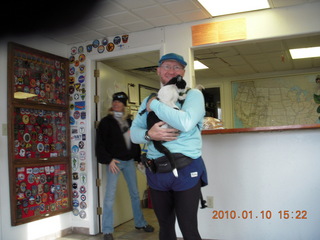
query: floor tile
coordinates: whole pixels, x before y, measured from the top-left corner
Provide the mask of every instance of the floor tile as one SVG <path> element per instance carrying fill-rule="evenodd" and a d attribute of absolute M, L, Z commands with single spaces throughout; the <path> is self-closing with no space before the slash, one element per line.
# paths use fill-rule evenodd
<path fill-rule="evenodd" d="M 135 229 L 134 223 L 133 220 L 131 220 L 115 228 L 115 232 L 113 234 L 115 240 L 150 240 L 154 240 L 158 239 L 159 231 L 159 226 L 153 210 L 148 208 L 143 208 L 143 213 L 145 218 L 147 222 L 155 228 L 155 231 L 151 233 L 144 232 L 143 230 L 139 230 Z M 103 234 L 99 234 L 94 236 L 90 235 L 85 235 L 75 233 L 59 238 L 55 239 L 58 240 L 76 240 L 74 239 L 81 240 L 102 240 L 103 238 Z"/>

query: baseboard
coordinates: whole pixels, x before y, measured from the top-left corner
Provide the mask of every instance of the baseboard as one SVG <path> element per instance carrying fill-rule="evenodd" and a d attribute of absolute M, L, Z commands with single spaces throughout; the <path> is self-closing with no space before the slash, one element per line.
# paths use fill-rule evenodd
<path fill-rule="evenodd" d="M 219 240 L 217 239 L 201 239 L 204 240 Z M 183 240 L 183 238 L 177 238 L 177 240 Z"/>
<path fill-rule="evenodd" d="M 73 233 L 73 229 L 71 228 L 66 228 L 68 229 L 61 230 L 58 232 L 48 235 L 35 239 L 33 240 L 54 240 L 58 238 L 63 237 L 65 236 Z"/>
<path fill-rule="evenodd" d="M 73 227 L 72 229 L 72 233 L 80 234 L 89 235 L 90 235 L 90 233 L 89 228 L 79 227 Z"/>

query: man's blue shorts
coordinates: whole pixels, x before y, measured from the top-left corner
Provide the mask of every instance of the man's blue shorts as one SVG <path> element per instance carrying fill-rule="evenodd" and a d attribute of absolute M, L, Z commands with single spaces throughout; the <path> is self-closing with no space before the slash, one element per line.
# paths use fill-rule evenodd
<path fill-rule="evenodd" d="M 161 191 L 183 191 L 189 189 L 193 187 L 201 180 L 202 187 L 208 184 L 206 168 L 204 163 L 202 157 L 198 157 L 200 158 L 195 159 L 187 166 L 183 168 L 178 170 L 178 177 L 175 177 L 172 171 L 167 173 L 153 173 L 148 169 L 146 169 L 146 173 L 147 177 L 148 185 L 153 189 Z"/>

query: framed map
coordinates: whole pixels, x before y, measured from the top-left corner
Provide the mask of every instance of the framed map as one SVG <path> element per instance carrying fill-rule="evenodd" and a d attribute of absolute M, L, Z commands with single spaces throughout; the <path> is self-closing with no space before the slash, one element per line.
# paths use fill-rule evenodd
<path fill-rule="evenodd" d="M 246 128 L 272 126 L 299 125 L 312 124 L 319 123 L 319 115 L 317 111 L 318 104 L 315 103 L 313 95 L 317 91 L 316 74 L 299 75 L 278 77 L 246 81 L 236 81 L 232 82 L 233 114 L 234 128 Z"/>

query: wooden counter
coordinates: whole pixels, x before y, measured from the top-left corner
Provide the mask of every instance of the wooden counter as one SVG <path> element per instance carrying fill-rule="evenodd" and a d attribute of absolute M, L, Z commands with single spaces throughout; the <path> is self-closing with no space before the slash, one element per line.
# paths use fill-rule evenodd
<path fill-rule="evenodd" d="M 204 130 L 202 131 L 202 135 L 217 134 L 237 133 L 256 132 L 262 132 L 277 131 L 294 130 L 313 129 L 320 128 L 320 124 L 312 124 L 308 125 L 296 125 L 276 126 L 264 127 L 246 128 L 242 128 L 224 129 L 208 130 Z"/>

